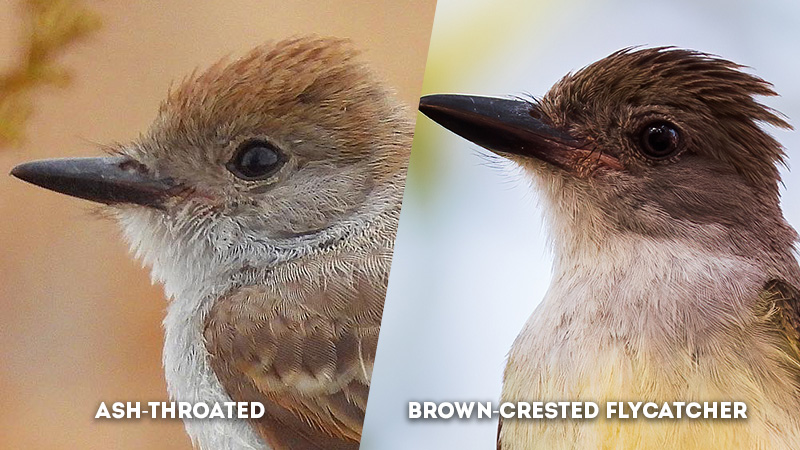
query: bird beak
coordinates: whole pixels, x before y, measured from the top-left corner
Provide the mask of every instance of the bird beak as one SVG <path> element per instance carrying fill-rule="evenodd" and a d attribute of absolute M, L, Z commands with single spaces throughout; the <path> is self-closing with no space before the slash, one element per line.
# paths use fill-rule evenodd
<path fill-rule="evenodd" d="M 44 188 L 68 195 L 106 204 L 134 204 L 158 208 L 169 195 L 174 192 L 176 185 L 171 179 L 156 179 L 142 168 L 141 164 L 125 156 L 53 159 L 29 162 L 14 167 L 11 172 L 13 176 Z"/>
<path fill-rule="evenodd" d="M 618 160 L 612 156 L 596 151 L 581 141 L 548 125 L 538 118 L 541 114 L 537 104 L 526 101 L 465 95 L 439 94 L 421 97 L 419 110 L 433 120 L 449 130 L 489 150 L 502 154 L 509 154 L 535 158 L 574 173 L 579 173 L 589 167 L 604 166 L 616 169 L 623 168 Z"/>

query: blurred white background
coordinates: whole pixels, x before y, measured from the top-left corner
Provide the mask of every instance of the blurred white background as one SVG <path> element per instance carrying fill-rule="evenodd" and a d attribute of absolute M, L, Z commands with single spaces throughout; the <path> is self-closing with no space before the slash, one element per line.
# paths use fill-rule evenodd
<path fill-rule="evenodd" d="M 515 336 L 542 297 L 549 283 L 551 260 L 534 193 L 512 164 L 483 157 L 487 153 L 420 116 L 389 288 L 362 446 L 366 449 L 490 449 L 495 447 L 496 420 L 410 421 L 407 417 L 409 400 L 461 400 L 498 401 L 505 358 Z M 541 95 L 564 74 L 580 68 L 622 47 L 673 45 L 712 53 L 751 67 L 752 72 L 774 84 L 781 97 L 762 99 L 766 104 L 783 112 L 796 127 L 800 127 L 800 3 L 795 0 L 769 1 L 588 1 L 556 1 L 438 0 L 423 93 L 466 93 L 501 96 L 527 94 Z M 800 229 L 800 135 L 773 129 L 772 133 L 786 146 L 792 171 L 784 170 L 783 207 L 788 220 Z"/>

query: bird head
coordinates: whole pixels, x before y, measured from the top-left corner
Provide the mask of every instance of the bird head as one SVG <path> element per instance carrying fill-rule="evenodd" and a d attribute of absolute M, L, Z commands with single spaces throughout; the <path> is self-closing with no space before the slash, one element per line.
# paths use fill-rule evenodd
<path fill-rule="evenodd" d="M 364 65 L 346 40 L 306 37 L 267 44 L 234 61 L 223 60 L 202 73 L 191 76 L 169 94 L 148 132 L 135 142 L 117 147 L 109 157 L 37 161 L 17 166 L 11 174 L 48 189 L 108 205 L 122 223 L 129 239 L 146 260 L 157 266 L 195 258 L 218 262 L 236 260 L 243 264 L 262 264 L 270 260 L 292 258 L 342 238 L 349 228 L 358 227 L 372 215 L 385 213 L 399 206 L 412 131 L 407 111 Z"/>
<path fill-rule="evenodd" d="M 604 246 L 611 234 L 655 238 L 696 238 L 711 246 L 734 247 L 740 250 L 755 243 L 786 248 L 794 239 L 794 233 L 784 221 L 779 207 L 777 166 L 785 157 L 781 145 L 760 126 L 764 124 L 791 128 L 780 115 L 760 103 L 753 97 L 776 95 L 770 84 L 741 70 L 742 66 L 704 53 L 674 48 L 624 49 L 563 78 L 540 100 L 516 100 L 458 95 L 431 95 L 422 98 L 419 110 L 448 129 L 523 166 L 543 192 L 557 236 L 566 233 L 572 242 Z"/>

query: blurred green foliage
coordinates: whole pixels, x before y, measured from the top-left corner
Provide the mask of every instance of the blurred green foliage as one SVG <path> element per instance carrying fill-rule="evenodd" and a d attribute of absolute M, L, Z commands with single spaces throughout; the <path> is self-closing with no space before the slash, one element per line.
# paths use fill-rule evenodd
<path fill-rule="evenodd" d="M 99 17 L 84 7 L 81 0 L 25 0 L 22 4 L 25 23 L 25 32 L 21 44 L 20 59 L 16 66 L 4 74 L 0 74 L 0 147 L 19 145 L 23 141 L 25 124 L 33 112 L 33 94 L 36 89 L 44 85 L 65 86 L 69 80 L 69 72 L 57 64 L 56 58 L 74 43 L 87 37 L 100 27 Z"/>

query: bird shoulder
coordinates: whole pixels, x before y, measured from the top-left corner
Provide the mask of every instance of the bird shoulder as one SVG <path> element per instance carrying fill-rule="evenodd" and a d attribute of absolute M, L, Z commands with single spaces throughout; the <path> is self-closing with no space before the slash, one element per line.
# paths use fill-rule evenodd
<path fill-rule="evenodd" d="M 206 320 L 204 334 L 211 367 L 234 401 L 257 401 L 264 404 L 266 412 L 262 418 L 251 422 L 273 449 L 358 449 L 388 277 L 388 262 L 381 251 L 365 255 L 347 254 L 336 258 L 320 257 L 278 268 L 267 283 L 240 288 L 215 302 Z"/>
<path fill-rule="evenodd" d="M 778 279 L 773 279 L 766 284 L 763 292 L 763 296 L 768 302 L 768 306 L 774 308 L 779 326 L 788 338 L 794 357 L 800 359 L 800 290 L 785 281 Z"/>

